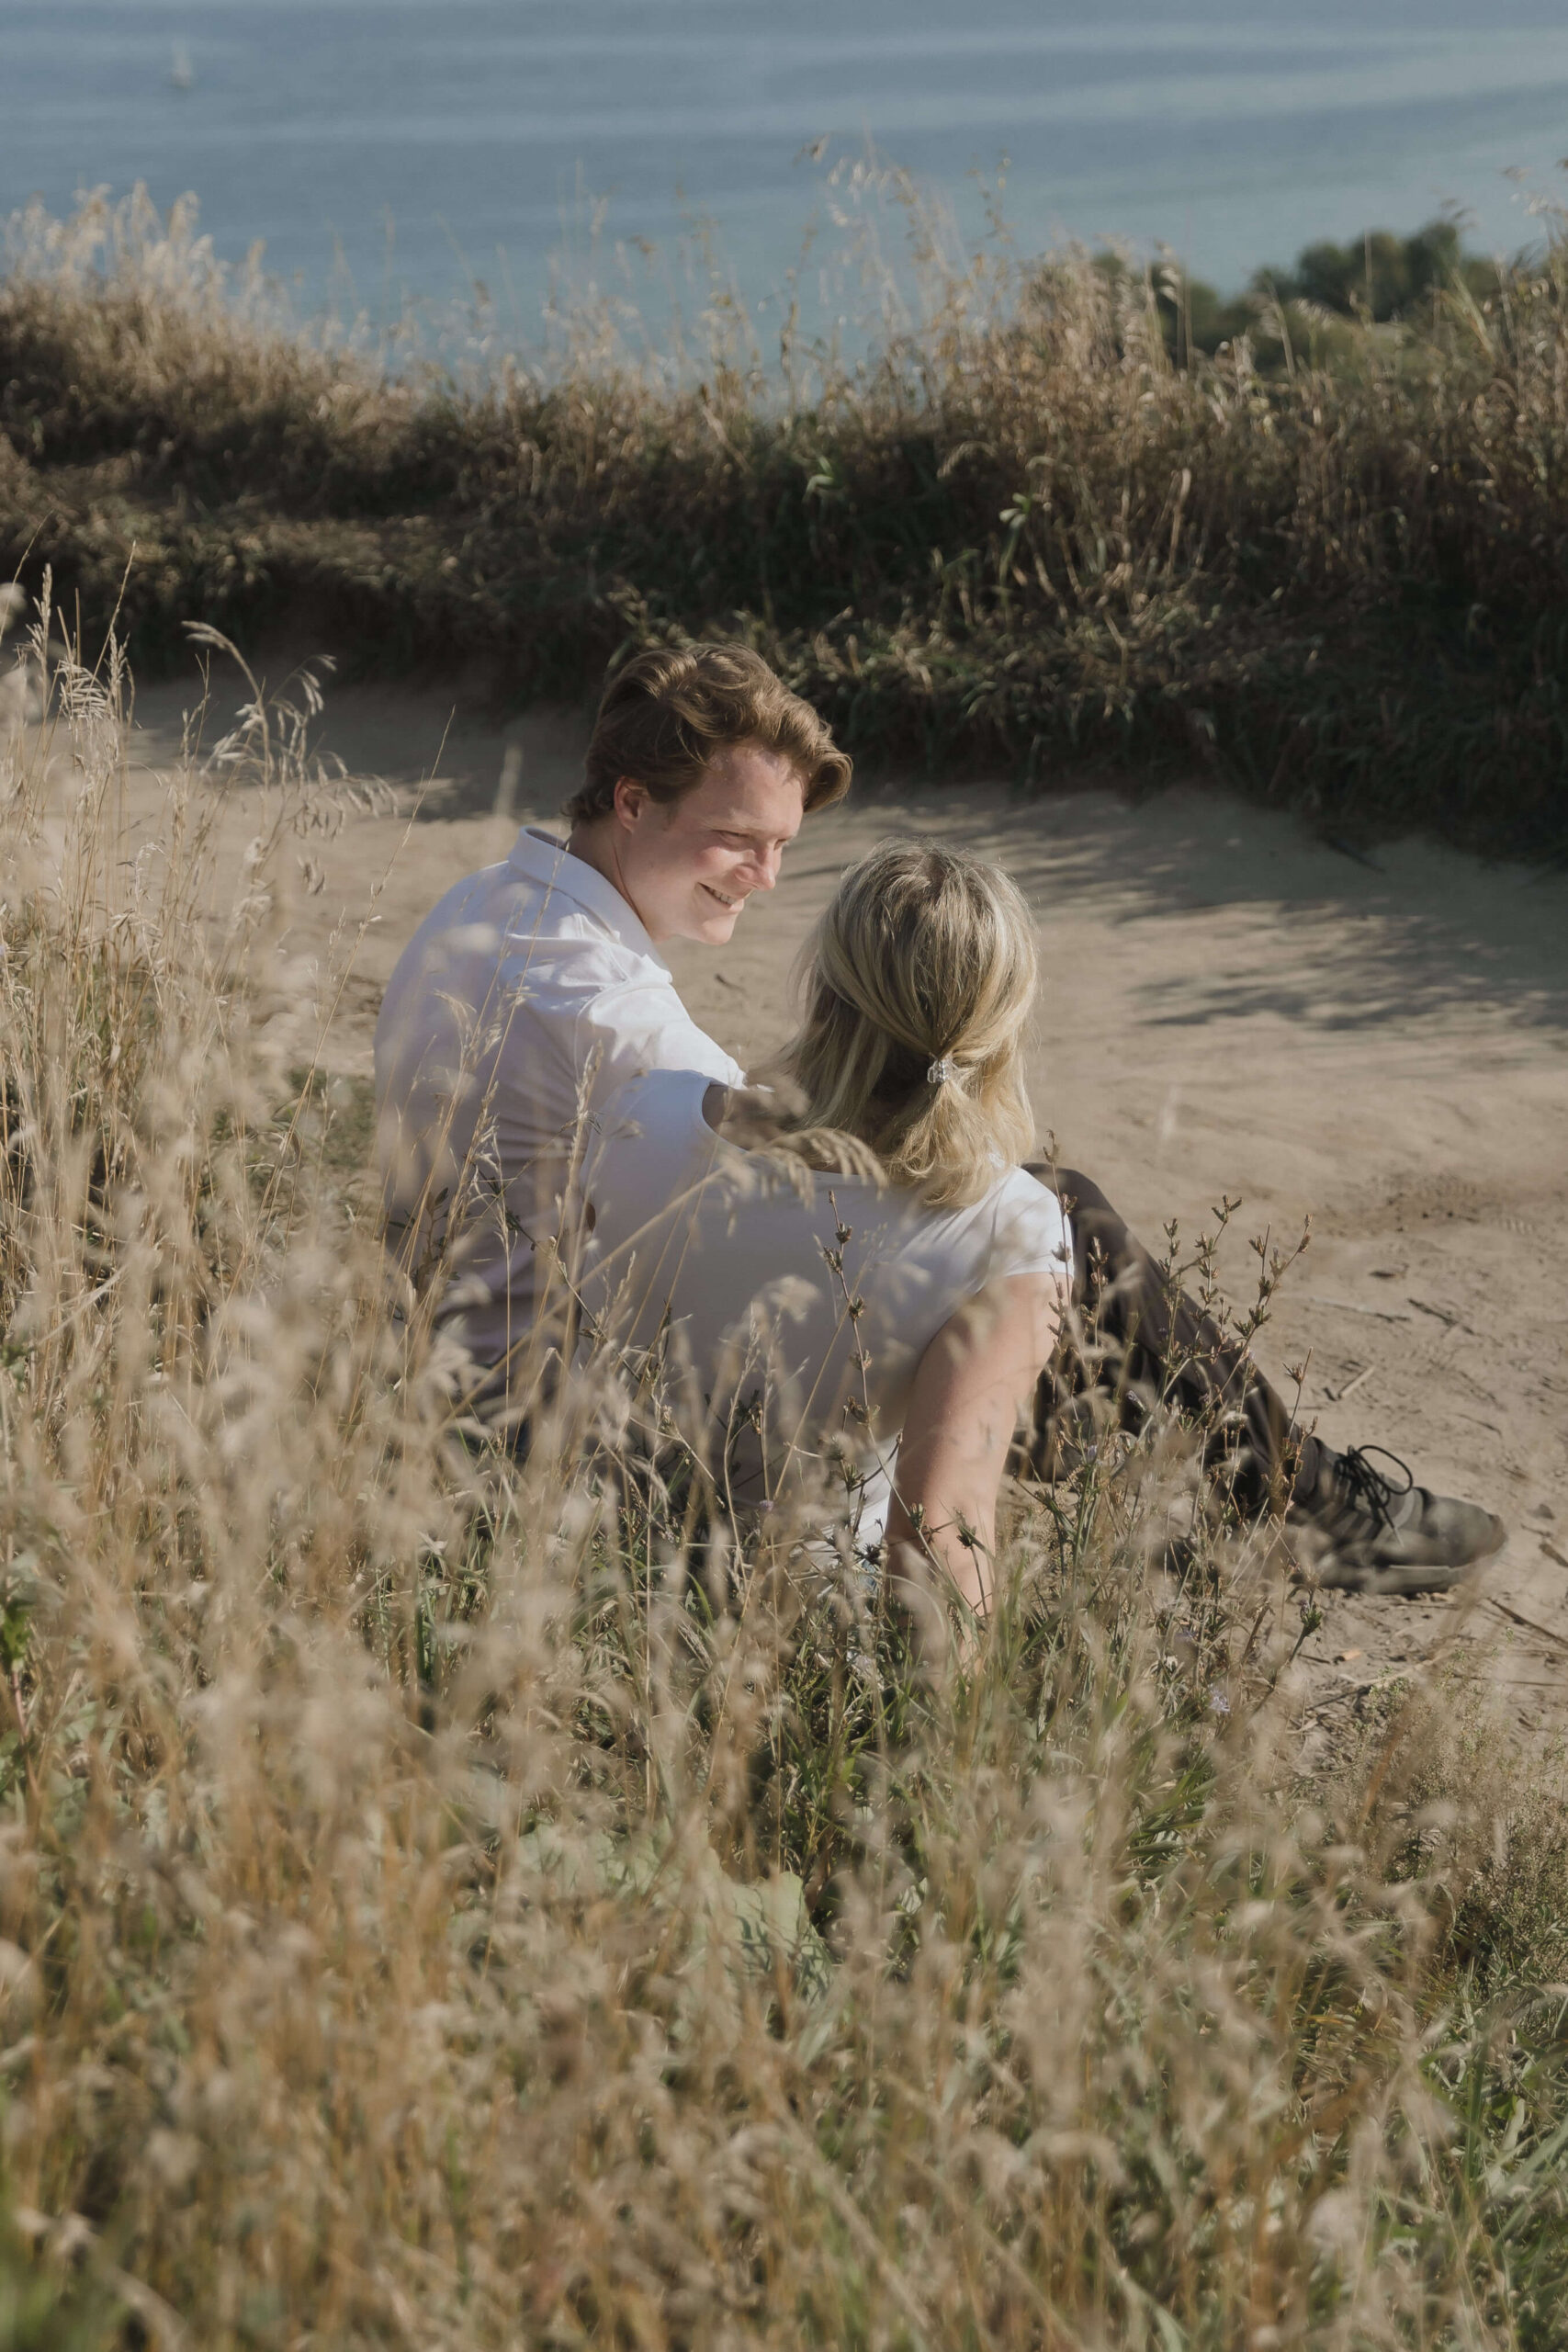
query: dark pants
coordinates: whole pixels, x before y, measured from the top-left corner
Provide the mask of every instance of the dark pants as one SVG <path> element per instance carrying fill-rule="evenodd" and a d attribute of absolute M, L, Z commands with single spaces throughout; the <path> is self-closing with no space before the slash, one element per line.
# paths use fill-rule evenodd
<path fill-rule="evenodd" d="M 1038 1387 L 1032 1461 L 1041 1467 L 1051 1458 L 1053 1431 L 1074 1399 L 1094 1390 L 1112 1400 L 1122 1425 L 1136 1425 L 1152 1410 L 1169 1409 L 1200 1430 L 1206 1462 L 1247 1517 L 1282 1510 L 1295 1490 L 1308 1495 L 1315 1486 L 1323 1450 L 1315 1438 L 1296 1430 L 1283 1403 L 1236 1342 L 1162 1271 L 1093 1182 L 1078 1171 L 1037 1167 L 1031 1170 L 1057 1193 L 1067 1216 L 1074 1250 L 1074 1316 Z"/>

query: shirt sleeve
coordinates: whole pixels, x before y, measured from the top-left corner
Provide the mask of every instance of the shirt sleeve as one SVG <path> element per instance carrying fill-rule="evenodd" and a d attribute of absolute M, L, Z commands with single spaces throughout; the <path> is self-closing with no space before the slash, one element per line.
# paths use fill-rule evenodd
<path fill-rule="evenodd" d="M 1070 1232 L 1057 1195 L 1027 1171 L 1017 1170 L 999 1190 L 990 1257 L 989 1280 L 1049 1272 L 1070 1284 L 1073 1271 Z"/>
<path fill-rule="evenodd" d="M 576 1020 L 576 1068 L 592 1075 L 588 1082 L 589 1099 L 597 1105 L 632 1079 L 652 1070 L 692 1070 L 724 1085 L 741 1085 L 744 1075 L 738 1064 L 692 1020 L 671 985 L 633 975 L 600 989 L 585 999 Z"/>

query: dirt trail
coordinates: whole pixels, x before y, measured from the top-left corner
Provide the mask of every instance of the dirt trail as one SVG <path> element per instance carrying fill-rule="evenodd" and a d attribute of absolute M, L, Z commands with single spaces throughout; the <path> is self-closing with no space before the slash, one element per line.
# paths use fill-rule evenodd
<path fill-rule="evenodd" d="M 1304 1405 L 1328 1440 L 1389 1445 L 1427 1482 L 1480 1498 L 1507 1519 L 1512 1538 L 1474 1599 L 1464 1604 L 1335 1600 L 1310 1648 L 1317 1703 L 1329 1710 L 1453 1643 L 1455 1671 L 1498 1680 L 1526 1736 L 1568 1725 L 1568 1351 L 1562 1341 L 1568 1250 L 1568 877 L 1477 862 L 1417 842 L 1387 848 L 1368 866 L 1310 838 L 1292 821 L 1194 786 L 1136 802 L 1110 789 L 1026 799 L 999 787 L 855 795 L 848 808 L 810 820 L 772 899 L 750 904 L 728 948 L 676 952 L 675 973 L 694 1013 L 744 1061 L 755 1061 L 784 1035 L 793 955 L 846 860 L 886 832 L 944 834 L 1000 860 L 1024 888 L 1040 921 L 1045 985 L 1033 1099 L 1066 1162 L 1085 1168 L 1156 1247 L 1168 1216 L 1195 1234 L 1225 1192 L 1244 1201 L 1221 1260 L 1236 1295 L 1249 1292 L 1247 1234 L 1314 1235 L 1258 1350 L 1271 1373 L 1304 1363 Z M 395 788 L 399 813 L 352 819 L 334 840 L 301 844 L 325 879 L 319 895 L 299 895 L 288 944 L 323 960 L 334 928 L 375 911 L 333 1019 L 326 1059 L 344 1074 L 365 1076 L 379 992 L 404 938 L 450 880 L 504 854 L 519 816 L 552 817 L 575 775 L 583 732 L 576 718 L 538 717 L 503 732 L 436 695 L 349 688 L 333 693 L 322 738 L 355 775 L 377 775 Z M 167 688 L 141 697 L 130 787 L 130 823 L 141 825 L 178 741 L 181 694 Z M 494 813 L 507 749 L 522 756 L 513 817 Z M 240 791 L 223 834 L 233 858 L 256 822 Z"/>

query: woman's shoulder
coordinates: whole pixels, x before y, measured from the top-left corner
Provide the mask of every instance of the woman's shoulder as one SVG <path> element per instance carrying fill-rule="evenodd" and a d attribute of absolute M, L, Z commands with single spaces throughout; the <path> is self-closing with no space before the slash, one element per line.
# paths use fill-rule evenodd
<path fill-rule="evenodd" d="M 1001 1171 L 987 1198 L 1003 1209 L 1022 1208 L 1061 1215 L 1060 1202 L 1055 1190 L 1030 1169 L 1015 1166 Z"/>
<path fill-rule="evenodd" d="M 1016 1166 L 1002 1171 L 976 1209 L 976 1224 L 983 1229 L 995 1274 L 1071 1268 L 1071 1245 L 1066 1220 L 1055 1191 L 1029 1170 Z"/>

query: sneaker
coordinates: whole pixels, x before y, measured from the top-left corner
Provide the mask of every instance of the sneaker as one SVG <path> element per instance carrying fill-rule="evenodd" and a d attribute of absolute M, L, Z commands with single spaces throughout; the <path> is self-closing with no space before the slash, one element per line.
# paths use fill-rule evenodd
<path fill-rule="evenodd" d="M 1505 1522 L 1478 1505 L 1435 1494 L 1416 1485 L 1407 1465 L 1381 1447 L 1351 1448 L 1340 1454 L 1325 1450 L 1323 1467 L 1311 1498 L 1296 1498 L 1287 1512 L 1287 1527 L 1303 1540 L 1303 1573 L 1319 1588 L 1391 1594 L 1412 1594 L 1450 1589 L 1477 1563 L 1495 1555 L 1507 1537 Z M 1393 1476 L 1377 1469 L 1370 1458 L 1375 1453 L 1393 1466 Z"/>

